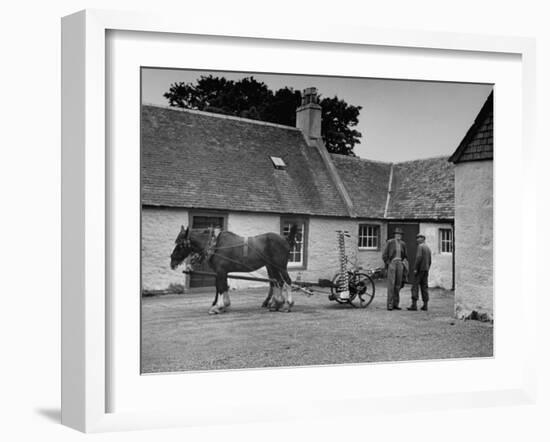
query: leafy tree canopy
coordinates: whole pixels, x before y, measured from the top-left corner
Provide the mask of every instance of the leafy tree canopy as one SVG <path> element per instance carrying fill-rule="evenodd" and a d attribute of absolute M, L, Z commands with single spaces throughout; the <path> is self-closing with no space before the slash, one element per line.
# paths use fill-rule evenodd
<path fill-rule="evenodd" d="M 181 82 L 172 84 L 164 96 L 171 106 L 199 110 L 236 116 L 292 126 L 296 125 L 296 109 L 301 103 L 301 92 L 287 87 L 272 91 L 265 83 L 257 81 L 253 76 L 236 81 L 210 75 L 201 77 L 194 83 L 187 83 Z M 353 128 L 357 125 L 361 106 L 353 106 L 336 97 L 330 98 L 321 98 L 319 102 L 322 108 L 322 122 L 321 133 L 326 146 L 329 152 L 346 155 L 355 155 L 353 151 L 355 144 L 360 143 L 361 133 Z"/>

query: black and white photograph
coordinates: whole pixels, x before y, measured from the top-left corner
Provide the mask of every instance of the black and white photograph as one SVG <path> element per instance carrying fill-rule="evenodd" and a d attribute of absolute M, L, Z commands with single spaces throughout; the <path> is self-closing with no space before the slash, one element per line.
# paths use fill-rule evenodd
<path fill-rule="evenodd" d="M 154 373 L 493 357 L 493 85 L 480 84 L 167 69 L 154 67 L 141 70 L 141 373 Z"/>
<path fill-rule="evenodd" d="M 344 0 L 340 2 L 217 0 L 207 2 L 102 0 L 44 2 L 24 0 L 5 3 L 2 16 L 2 203 L 2 355 L 0 440 L 74 442 L 92 440 L 115 442 L 169 441 L 244 442 L 393 440 L 406 442 L 549 441 L 550 401 L 549 295 L 545 284 L 550 150 L 550 26 L 545 2 L 460 1 L 449 5 L 433 0 L 378 2 Z"/>

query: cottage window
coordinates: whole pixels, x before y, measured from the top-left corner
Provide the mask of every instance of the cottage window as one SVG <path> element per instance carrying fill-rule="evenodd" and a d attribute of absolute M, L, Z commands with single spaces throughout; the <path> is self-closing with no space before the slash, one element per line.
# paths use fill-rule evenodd
<path fill-rule="evenodd" d="M 359 224 L 358 243 L 358 248 L 363 249 L 378 250 L 380 242 L 379 240 L 380 234 L 380 225 L 364 224 Z"/>
<path fill-rule="evenodd" d="M 282 235 L 286 237 L 289 233 L 292 225 L 296 224 L 298 228 L 295 239 L 295 244 L 290 251 L 288 265 L 289 268 L 306 268 L 306 252 L 307 224 L 305 219 L 283 218 L 281 224 Z"/>
<path fill-rule="evenodd" d="M 439 229 L 439 247 L 440 253 L 453 253 L 453 234 L 452 229 Z"/>

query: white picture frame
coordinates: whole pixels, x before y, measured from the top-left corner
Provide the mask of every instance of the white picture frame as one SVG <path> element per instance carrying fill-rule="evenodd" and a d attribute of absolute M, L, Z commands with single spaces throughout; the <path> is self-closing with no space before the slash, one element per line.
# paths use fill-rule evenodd
<path fill-rule="evenodd" d="M 198 406 L 193 413 L 183 407 L 167 407 L 136 411 L 109 411 L 109 393 L 113 387 L 108 375 L 113 359 L 108 339 L 112 318 L 111 306 L 107 297 L 109 256 L 108 247 L 112 232 L 109 228 L 110 208 L 106 123 L 108 84 L 106 77 L 107 51 L 106 37 L 108 32 L 148 32 L 166 35 L 212 36 L 243 39 L 253 42 L 269 41 L 273 44 L 306 42 L 334 45 L 342 49 L 367 45 L 382 50 L 392 48 L 469 52 L 483 60 L 484 54 L 510 54 L 521 57 L 521 123 L 521 155 L 526 169 L 534 156 L 535 54 L 534 40 L 525 38 L 368 29 L 334 26 L 329 29 L 306 24 L 296 27 L 289 24 L 250 23 L 246 24 L 196 19 L 182 25 L 179 18 L 139 13 L 87 10 L 63 18 L 62 25 L 62 346 L 62 424 L 85 432 L 195 425 L 207 425 L 211 421 L 223 422 L 222 412 Z M 312 398 L 310 408 L 297 403 L 296 407 L 254 409 L 254 392 L 234 405 L 240 412 L 238 422 L 329 416 L 335 413 L 331 404 L 339 403 L 338 408 L 360 410 L 361 414 L 386 410 L 408 409 L 412 403 L 416 409 L 428 409 L 496 405 L 503 403 L 533 403 L 535 394 L 535 322 L 530 320 L 520 332 L 526 349 L 521 356 L 522 376 L 499 388 L 475 389 L 471 391 L 378 396 L 376 400 L 360 392 L 351 396 L 332 391 L 326 399 Z M 535 218 L 535 177 L 526 175 L 520 190 L 522 223 Z M 535 303 L 534 281 L 526 277 L 518 303 L 525 310 Z M 519 241 L 521 248 L 521 274 L 528 274 L 528 256 L 534 256 L 534 245 Z M 278 370 L 287 378 L 302 376 L 304 369 Z M 366 367 L 341 367 L 338 369 L 355 372 Z M 329 376 L 332 368 L 311 368 Z M 247 376 L 245 371 L 231 377 Z M 255 377 L 262 377 L 261 372 L 254 372 Z"/>

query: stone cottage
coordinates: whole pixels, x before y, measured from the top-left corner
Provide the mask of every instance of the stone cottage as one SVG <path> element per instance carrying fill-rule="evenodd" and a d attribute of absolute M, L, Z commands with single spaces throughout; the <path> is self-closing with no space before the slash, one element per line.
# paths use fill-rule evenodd
<path fill-rule="evenodd" d="M 457 240 L 455 254 L 456 268 L 455 312 L 458 318 L 475 317 L 493 319 L 493 92 L 491 92 L 472 125 L 458 147 L 449 160 L 455 165 L 455 232 Z"/>
<path fill-rule="evenodd" d="M 434 253 L 430 284 L 452 289 L 454 282 L 454 183 L 453 166 L 443 157 L 394 164 L 329 154 L 321 139 L 321 107 L 317 104 L 315 88 L 305 90 L 302 106 L 297 109 L 297 128 L 231 116 L 153 105 L 142 105 L 142 287 L 144 291 L 163 291 L 176 284 L 192 287 L 215 285 L 212 278 L 186 275 L 170 269 L 169 257 L 181 225 L 199 228 L 218 226 L 244 236 L 250 236 L 271 231 L 283 234 L 295 223 L 299 225 L 299 242 L 291 253 L 289 267 L 290 277 L 313 281 L 332 277 L 339 269 L 336 230 L 348 230 L 352 236 L 345 245 L 351 261 L 368 269 L 383 266 L 381 256 L 383 245 L 395 226 L 404 228 L 409 253 L 413 256 L 416 250 L 415 234 L 423 231 Z M 232 287 L 250 286 L 252 282 L 229 280 Z"/>

